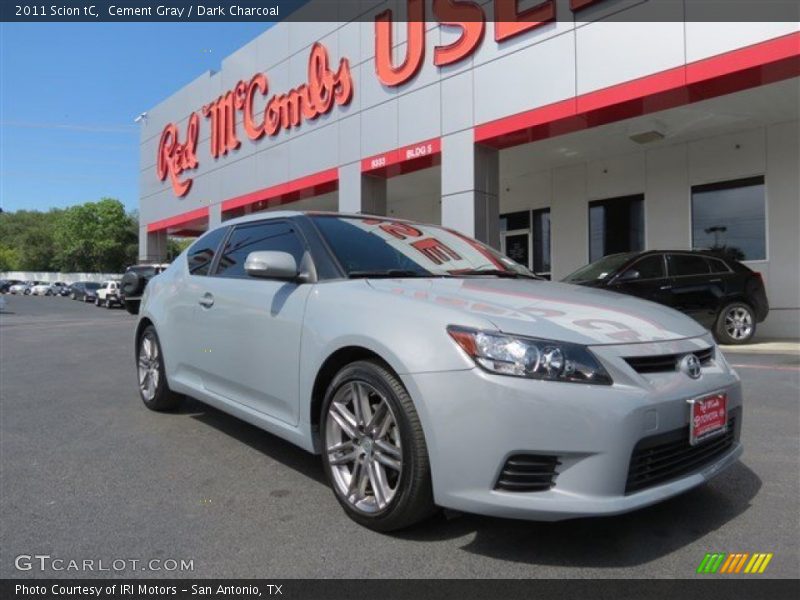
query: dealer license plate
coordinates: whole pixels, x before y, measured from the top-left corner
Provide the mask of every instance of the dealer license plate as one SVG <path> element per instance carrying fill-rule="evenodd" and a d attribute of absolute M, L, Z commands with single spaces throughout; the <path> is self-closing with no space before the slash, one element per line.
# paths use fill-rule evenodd
<path fill-rule="evenodd" d="M 695 445 L 723 433 L 727 430 L 727 395 L 723 392 L 710 395 L 690 400 L 690 444 Z"/>

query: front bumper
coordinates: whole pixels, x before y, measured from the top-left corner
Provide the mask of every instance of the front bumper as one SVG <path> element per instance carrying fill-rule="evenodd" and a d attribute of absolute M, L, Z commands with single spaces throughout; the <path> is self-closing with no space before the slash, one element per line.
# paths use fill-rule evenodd
<path fill-rule="evenodd" d="M 467 512 L 506 517 L 547 520 L 618 514 L 651 505 L 700 485 L 735 462 L 743 452 L 739 439 L 742 400 L 739 380 L 717 349 L 717 359 L 703 368 L 703 376 L 696 381 L 679 372 L 638 374 L 622 359 L 626 356 L 688 352 L 712 345 L 709 335 L 705 337 L 666 343 L 595 347 L 593 351 L 615 380 L 613 386 L 545 382 L 490 374 L 476 368 L 463 371 L 411 374 L 402 377 L 420 413 L 430 457 L 435 500 L 438 505 Z M 724 452 L 673 479 L 633 493 L 625 493 L 632 451 L 639 440 L 685 428 L 689 421 L 688 399 L 723 390 L 727 393 L 729 414 L 737 414 L 733 443 Z M 557 456 L 559 461 L 554 486 L 546 491 L 525 492 L 494 489 L 506 459 L 519 454 Z"/>

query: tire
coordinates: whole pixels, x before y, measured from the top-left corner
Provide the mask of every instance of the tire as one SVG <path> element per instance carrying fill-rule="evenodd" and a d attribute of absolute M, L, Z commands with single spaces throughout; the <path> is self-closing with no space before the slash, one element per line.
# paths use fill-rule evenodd
<path fill-rule="evenodd" d="M 140 296 L 142 293 L 146 285 L 146 279 L 139 274 L 133 271 L 128 271 L 123 276 L 120 285 L 121 292 L 126 296 Z"/>
<path fill-rule="evenodd" d="M 182 396 L 170 390 L 166 377 L 163 359 L 163 355 L 158 337 L 153 326 L 147 326 L 138 340 L 136 357 L 137 363 L 137 380 L 140 397 L 147 408 L 154 411 L 163 412 L 175 409 L 181 402 Z M 155 354 L 151 354 L 154 348 Z"/>
<path fill-rule="evenodd" d="M 105 307 L 108 309 L 112 309 L 113 307 L 111 303 L 107 298 L 105 302 Z"/>
<path fill-rule="evenodd" d="M 349 517 L 367 528 L 381 532 L 398 530 L 420 522 L 435 513 L 429 461 L 422 426 L 411 399 L 401 382 L 384 364 L 374 360 L 353 362 L 341 370 L 332 381 L 326 393 L 321 414 L 322 454 L 323 467 L 337 499 Z M 362 418 L 361 428 L 353 428 L 350 421 L 344 421 L 355 437 L 349 435 L 341 425 L 343 409 L 358 422 L 359 418 L 352 398 L 357 389 L 371 413 L 370 419 Z M 363 424 L 380 412 L 383 416 L 369 432 Z M 359 472 L 359 486 L 350 485 L 354 472 Z M 376 495 L 373 475 L 381 492 Z"/>
<path fill-rule="evenodd" d="M 70 296 L 72 300 L 76 300 L 76 296 L 74 292 L 70 294 Z"/>
<path fill-rule="evenodd" d="M 754 309 L 749 305 L 742 302 L 735 302 L 725 306 L 718 315 L 714 331 L 716 339 L 720 344 L 733 345 L 739 345 L 751 342 L 756 332 L 756 319 Z"/>
<path fill-rule="evenodd" d="M 95 297 L 95 299 L 94 303 L 96 307 L 102 306 L 101 305 L 101 301 L 99 297 Z"/>

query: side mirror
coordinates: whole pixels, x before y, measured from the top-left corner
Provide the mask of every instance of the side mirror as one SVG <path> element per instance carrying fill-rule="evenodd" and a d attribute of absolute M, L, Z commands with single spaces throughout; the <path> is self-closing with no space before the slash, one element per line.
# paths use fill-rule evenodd
<path fill-rule="evenodd" d="M 255 251 L 248 254 L 244 264 L 245 272 L 252 277 L 292 281 L 298 280 L 299 272 L 297 263 L 293 256 L 288 253 L 279 251 Z"/>
<path fill-rule="evenodd" d="M 640 271 L 633 269 L 629 269 L 622 274 L 619 278 L 619 282 L 638 280 L 641 276 Z"/>

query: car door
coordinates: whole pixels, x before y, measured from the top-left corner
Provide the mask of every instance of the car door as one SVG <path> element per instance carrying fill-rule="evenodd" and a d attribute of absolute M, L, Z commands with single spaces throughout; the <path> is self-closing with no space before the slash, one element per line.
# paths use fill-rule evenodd
<path fill-rule="evenodd" d="M 649 254 L 640 258 L 626 268 L 610 282 L 609 289 L 663 304 L 669 305 L 671 301 L 670 283 L 666 273 L 666 260 L 663 254 Z"/>
<path fill-rule="evenodd" d="M 205 291 L 204 282 L 209 278 L 214 260 L 219 249 L 229 232 L 229 228 L 223 226 L 208 232 L 193 243 L 187 251 L 184 264 L 178 266 L 184 272 L 175 271 L 177 276 L 172 278 L 173 284 L 169 287 L 170 299 L 165 304 L 167 313 L 160 326 L 167 329 L 166 335 L 162 336 L 162 344 L 167 344 L 172 347 L 166 349 L 165 356 L 169 361 L 172 376 L 188 387 L 202 389 L 202 365 L 204 357 L 202 349 L 205 337 L 197 322 L 197 314 L 198 300 Z"/>
<path fill-rule="evenodd" d="M 270 220 L 234 226 L 217 260 L 213 276 L 204 278 L 197 299 L 196 324 L 201 336 L 201 353 L 203 386 L 210 392 L 295 426 L 299 421 L 298 401 L 300 340 L 306 301 L 314 285 L 251 277 L 244 271 L 244 262 L 250 253 L 256 251 L 282 251 L 291 254 L 300 265 L 307 247 L 296 226 L 290 220 Z"/>
<path fill-rule="evenodd" d="M 724 293 L 724 285 L 721 278 L 712 274 L 709 264 L 703 256 L 696 254 L 669 253 L 667 257 L 668 274 L 670 278 L 672 306 L 695 319 L 706 327 L 712 327 L 715 319 L 719 299 Z"/>

